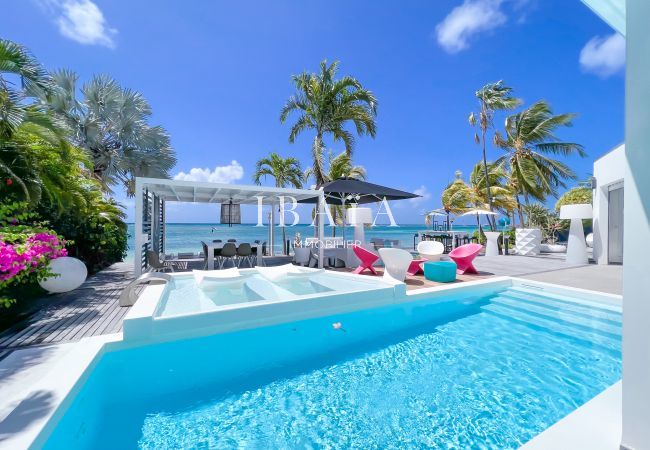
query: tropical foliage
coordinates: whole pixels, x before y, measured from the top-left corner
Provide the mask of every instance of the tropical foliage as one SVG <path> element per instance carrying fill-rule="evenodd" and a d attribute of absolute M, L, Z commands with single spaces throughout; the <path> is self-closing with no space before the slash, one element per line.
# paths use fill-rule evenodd
<path fill-rule="evenodd" d="M 67 246 L 69 255 L 81 259 L 88 268 L 89 272 L 93 273 L 115 262 L 122 261 L 126 255 L 127 243 L 127 227 L 123 207 L 114 200 L 105 198 L 96 185 L 94 189 L 89 189 L 84 192 L 84 201 L 78 209 L 69 209 L 59 213 L 50 205 L 42 205 L 38 206 L 38 212 L 41 217 L 47 217 L 50 226 L 70 241 Z"/>
<path fill-rule="evenodd" d="M 171 146 L 169 135 L 163 127 L 149 125 L 152 109 L 144 97 L 139 92 L 121 87 L 116 81 L 105 75 L 95 76 L 81 87 L 82 98 L 77 98 L 77 74 L 67 70 L 58 70 L 52 76 L 57 88 L 45 101 L 51 110 L 65 121 L 70 130 L 73 143 L 86 151 L 91 159 L 93 173 L 102 183 L 105 189 L 110 191 L 110 185 L 123 184 L 130 196 L 134 191 L 134 178 L 138 176 L 162 178 L 169 178 L 169 172 L 176 163 L 175 153 Z"/>
<path fill-rule="evenodd" d="M 49 270 L 49 260 L 67 255 L 66 244 L 65 240 L 51 230 L 47 228 L 45 224 L 37 221 L 35 214 L 26 212 L 29 205 L 23 202 L 15 202 L 13 203 L 0 203 L 0 306 L 8 307 L 17 301 L 10 292 L 17 286 L 35 282 L 53 274 Z"/>
<path fill-rule="evenodd" d="M 548 195 L 556 196 L 558 188 L 565 187 L 565 182 L 576 178 L 575 174 L 566 164 L 548 155 L 570 156 L 575 154 L 581 156 L 585 155 L 581 145 L 559 139 L 555 134 L 559 128 L 572 126 L 572 121 L 575 115 L 571 113 L 555 115 L 546 101 L 538 101 L 529 107 L 507 118 L 505 124 L 505 135 L 495 132 L 494 143 L 506 153 L 495 161 L 507 167 L 510 177 L 511 186 L 515 190 L 520 223 L 524 223 L 524 215 L 520 196 L 527 205 L 531 198 L 543 202 Z"/>
<path fill-rule="evenodd" d="M 457 171 L 455 180 L 449 184 L 442 194 L 441 200 L 445 211 L 457 214 L 461 214 L 472 208 L 484 209 L 488 206 L 487 194 L 492 200 L 493 206 L 507 214 L 513 210 L 516 206 L 512 189 L 507 185 L 507 173 L 502 164 L 487 163 L 489 186 L 486 181 L 483 165 L 480 161 L 474 166 L 468 184 L 463 180 L 461 171 Z"/>
<path fill-rule="evenodd" d="M 33 119 L 32 115 L 35 111 L 30 97 L 52 93 L 52 80 L 48 73 L 28 51 L 22 46 L 7 40 L 0 39 L 0 138 L 4 140 L 13 134 L 24 122 L 28 122 Z M 12 83 L 8 77 L 13 77 L 19 79 L 20 89 L 13 87 L 18 83 Z"/>
<path fill-rule="evenodd" d="M 319 73 L 304 73 L 291 77 L 296 90 L 283 107 L 279 119 L 284 124 L 292 115 L 296 117 L 290 131 L 289 140 L 293 144 L 299 135 L 308 130 L 315 133 L 312 144 L 312 173 L 318 186 L 326 181 L 325 166 L 325 137 L 329 136 L 336 142 L 343 142 L 348 156 L 352 155 L 355 143 L 355 133 L 359 136 L 368 135 L 374 138 L 376 133 L 377 100 L 372 92 L 364 88 L 360 82 L 353 77 L 347 76 L 337 79 L 338 61 L 328 65 L 327 61 L 321 61 Z"/>
<path fill-rule="evenodd" d="M 127 245 L 127 234 L 123 208 L 105 194 L 108 187 L 120 181 L 127 186 L 135 175 L 164 176 L 174 160 L 168 137 L 162 128 L 147 125 L 151 110 L 140 94 L 120 87 L 107 77 L 96 77 L 82 88 L 83 100 L 75 99 L 75 74 L 63 71 L 50 75 L 25 48 L 10 41 L 0 40 L 0 254 L 0 289 L 4 304 L 11 303 L 5 292 L 10 289 L 18 298 L 21 290 L 16 287 L 30 285 L 48 274 L 48 260 L 66 254 L 81 258 L 92 272 L 123 258 Z"/>

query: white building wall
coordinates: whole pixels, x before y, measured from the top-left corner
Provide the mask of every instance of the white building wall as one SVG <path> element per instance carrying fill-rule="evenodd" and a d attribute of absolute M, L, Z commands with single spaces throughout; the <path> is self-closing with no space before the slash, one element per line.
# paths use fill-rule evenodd
<path fill-rule="evenodd" d="M 650 449 L 650 303 L 649 299 L 650 285 L 647 268 L 650 237 L 650 107 L 650 0 L 627 0 L 627 23 L 626 114 L 625 152 L 627 162 L 626 169 L 624 199 L 624 228 L 623 307 L 623 431 L 622 448 L 639 450 Z"/>
<path fill-rule="evenodd" d="M 624 179 L 626 162 L 625 155 L 625 145 L 620 145 L 594 162 L 594 167 L 593 174 L 596 180 L 596 187 L 593 198 L 593 258 L 599 264 L 608 264 L 608 192 L 611 186 L 620 184 Z"/>

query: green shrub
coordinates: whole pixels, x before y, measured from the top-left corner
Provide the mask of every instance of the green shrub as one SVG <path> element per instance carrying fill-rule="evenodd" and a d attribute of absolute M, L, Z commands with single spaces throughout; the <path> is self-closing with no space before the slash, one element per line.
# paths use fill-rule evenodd
<path fill-rule="evenodd" d="M 589 187 L 583 186 L 579 186 L 571 189 L 564 193 L 558 200 L 555 205 L 555 210 L 559 211 L 561 207 L 565 205 L 582 204 L 592 204 L 593 200 L 592 189 Z"/>
<path fill-rule="evenodd" d="M 127 226 L 124 220 L 123 208 L 112 199 L 105 200 L 98 191 L 88 199 L 85 207 L 79 210 L 67 210 L 59 214 L 52 206 L 40 205 L 39 210 L 41 215 L 48 218 L 52 228 L 74 243 L 68 246 L 69 255 L 78 258 L 86 264 L 90 273 L 94 273 L 116 262 L 121 261 L 126 256 L 127 244 Z"/>

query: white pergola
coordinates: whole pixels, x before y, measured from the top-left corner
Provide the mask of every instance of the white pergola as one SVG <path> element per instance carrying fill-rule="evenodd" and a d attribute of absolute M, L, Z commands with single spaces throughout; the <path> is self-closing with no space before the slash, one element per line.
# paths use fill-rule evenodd
<path fill-rule="evenodd" d="M 272 239 L 276 208 L 283 200 L 288 203 L 290 197 L 298 201 L 319 197 L 318 214 L 325 203 L 323 191 L 311 189 L 294 189 L 246 185 L 239 185 L 138 177 L 135 181 L 135 247 L 134 268 L 137 277 L 147 268 L 146 253 L 149 249 L 165 254 L 165 206 L 167 202 L 206 203 L 218 204 L 227 203 L 271 206 L 269 225 Z M 317 234 L 321 242 L 324 236 L 324 220 L 317 220 Z M 318 245 L 319 257 L 319 266 L 323 264 L 323 247 Z M 273 249 L 273 242 L 269 242 L 269 247 Z"/>

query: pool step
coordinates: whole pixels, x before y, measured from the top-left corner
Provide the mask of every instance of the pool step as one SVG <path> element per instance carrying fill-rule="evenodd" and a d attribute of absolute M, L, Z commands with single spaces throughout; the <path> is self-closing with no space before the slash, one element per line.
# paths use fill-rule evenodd
<path fill-rule="evenodd" d="M 518 285 L 510 287 L 506 290 L 510 292 L 524 294 L 533 298 L 540 299 L 546 301 L 553 300 L 563 305 L 590 310 L 596 310 L 610 313 L 619 317 L 621 316 L 621 305 L 612 305 L 595 301 L 591 301 L 586 298 L 582 298 L 579 296 L 573 297 L 569 295 L 565 295 L 551 292 L 541 287 Z"/>
<path fill-rule="evenodd" d="M 621 337 L 621 324 L 606 320 L 596 317 L 557 308 L 548 308 L 543 305 L 527 302 L 517 298 L 501 294 L 491 299 L 492 303 L 501 305 L 539 317 L 566 323 L 577 326 L 589 331 L 594 329 L 600 332 L 612 335 L 614 337 Z"/>
<path fill-rule="evenodd" d="M 587 331 L 581 327 L 574 325 L 570 325 L 550 319 L 544 318 L 512 308 L 503 305 L 493 304 L 489 304 L 482 307 L 483 311 L 506 320 L 514 321 L 534 328 L 553 332 L 555 334 L 582 341 L 590 345 L 597 345 L 611 351 L 620 351 L 621 345 L 620 337 L 618 338 L 609 334 L 603 333 L 595 329 Z"/>
<path fill-rule="evenodd" d="M 539 292 L 534 290 L 512 287 L 497 294 L 504 295 L 527 302 L 550 308 L 560 309 L 565 311 L 569 311 L 589 317 L 597 317 L 615 323 L 621 323 L 622 317 L 620 309 L 615 309 L 607 305 L 599 305 L 595 307 L 593 303 L 587 304 L 578 303 L 575 299 L 555 294 L 548 294 L 544 291 Z"/>

